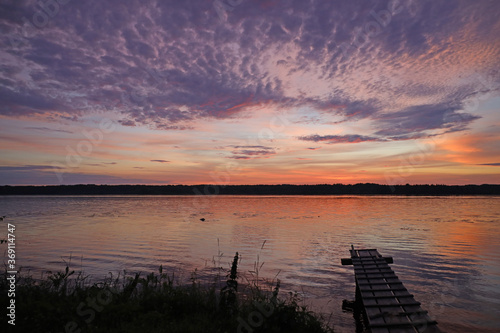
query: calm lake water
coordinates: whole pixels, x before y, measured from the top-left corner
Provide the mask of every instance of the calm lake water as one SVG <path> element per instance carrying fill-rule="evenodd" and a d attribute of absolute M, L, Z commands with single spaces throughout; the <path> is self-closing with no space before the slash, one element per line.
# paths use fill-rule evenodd
<path fill-rule="evenodd" d="M 394 257 L 393 269 L 408 289 L 446 332 L 500 332 L 500 197 L 395 197 L 373 196 L 222 196 L 203 197 L 169 196 L 2 196 L 0 200 L 0 215 L 7 215 L 6 221 L 16 225 L 17 265 L 31 270 L 35 278 L 47 270 L 60 271 L 70 256 L 72 269 L 82 269 L 98 281 L 110 272 L 157 272 L 161 264 L 165 269 L 187 279 L 196 268 L 199 279 L 206 280 L 217 264 L 227 269 L 236 251 L 242 255 L 239 271 L 249 279 L 255 262 L 264 263 L 259 273 L 260 277 L 273 279 L 277 274 L 282 283 L 282 295 L 289 291 L 297 291 L 314 310 L 331 315 L 331 321 L 338 332 L 354 332 L 353 314 L 341 312 L 342 299 L 353 299 L 355 286 L 352 266 L 341 266 L 340 259 L 348 256 L 351 243 L 360 248 L 377 248 L 382 255 Z M 6 223 L 0 235 L 7 234 Z"/>

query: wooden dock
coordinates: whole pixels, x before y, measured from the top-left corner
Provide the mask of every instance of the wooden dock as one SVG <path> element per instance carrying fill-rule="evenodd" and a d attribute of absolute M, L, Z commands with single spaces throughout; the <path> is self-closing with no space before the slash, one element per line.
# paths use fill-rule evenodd
<path fill-rule="evenodd" d="M 421 303 L 417 302 L 400 281 L 388 264 L 393 262 L 391 257 L 384 258 L 376 249 L 355 249 L 350 250 L 351 258 L 342 259 L 342 265 L 354 265 L 356 288 L 356 302 L 362 310 L 366 331 L 373 333 L 440 333 L 437 322 L 431 319 L 427 312 L 420 307 Z"/>

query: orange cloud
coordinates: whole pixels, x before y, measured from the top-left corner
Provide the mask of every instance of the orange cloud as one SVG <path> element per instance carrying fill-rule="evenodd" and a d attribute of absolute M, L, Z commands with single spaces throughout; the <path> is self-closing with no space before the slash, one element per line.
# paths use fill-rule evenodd
<path fill-rule="evenodd" d="M 496 161 L 500 156 L 498 156 L 498 152 L 492 149 L 494 144 L 499 140 L 498 136 L 479 134 L 458 134 L 448 138 L 435 146 L 444 160 L 463 164 L 467 164 L 471 165 L 487 163 Z"/>

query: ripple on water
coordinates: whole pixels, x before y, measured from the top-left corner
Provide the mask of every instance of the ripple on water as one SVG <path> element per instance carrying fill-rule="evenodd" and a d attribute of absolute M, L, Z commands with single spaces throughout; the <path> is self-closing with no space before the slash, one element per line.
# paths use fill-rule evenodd
<path fill-rule="evenodd" d="M 354 325 L 352 315 L 341 311 L 342 299 L 352 299 L 354 295 L 354 274 L 351 266 L 340 266 L 340 258 L 349 256 L 349 246 L 377 248 L 384 256 L 394 256 L 393 269 L 429 313 L 440 322 L 441 330 L 452 332 L 493 332 L 492 328 L 498 321 L 500 270 L 500 247 L 498 243 L 500 236 L 500 198 L 478 198 L 474 199 L 450 197 L 427 198 L 407 197 L 245 197 L 218 196 L 205 198 L 160 196 L 154 197 L 14 197 L 0 200 L 4 212 L 18 224 L 17 234 L 23 246 L 19 248 L 19 264 L 33 271 L 61 271 L 71 255 L 73 268 L 82 267 L 86 273 L 101 277 L 123 271 L 157 272 L 159 266 L 187 280 L 196 268 L 199 280 L 211 282 L 222 266 L 227 271 L 236 250 L 241 254 L 239 269 L 242 279 L 255 277 L 251 273 L 256 262 L 264 263 L 258 275 L 271 281 L 277 276 L 282 282 L 282 292 L 297 291 L 315 308 L 331 315 L 338 332 L 352 332 Z"/>

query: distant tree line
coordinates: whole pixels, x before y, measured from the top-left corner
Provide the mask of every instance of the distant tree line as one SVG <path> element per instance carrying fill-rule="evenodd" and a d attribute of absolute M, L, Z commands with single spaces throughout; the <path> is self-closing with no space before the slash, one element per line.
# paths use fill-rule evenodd
<path fill-rule="evenodd" d="M 462 195 L 500 195 L 500 185 L 485 184 L 479 185 L 385 185 L 370 183 L 361 183 L 352 185 L 338 184 L 298 185 L 283 184 L 279 185 L 212 185 L 208 184 L 196 185 L 97 185 L 91 184 L 69 185 L 27 186 L 0 186 L 0 195 L 215 195 L 219 194 L 224 195 L 408 195 L 431 196 Z"/>

